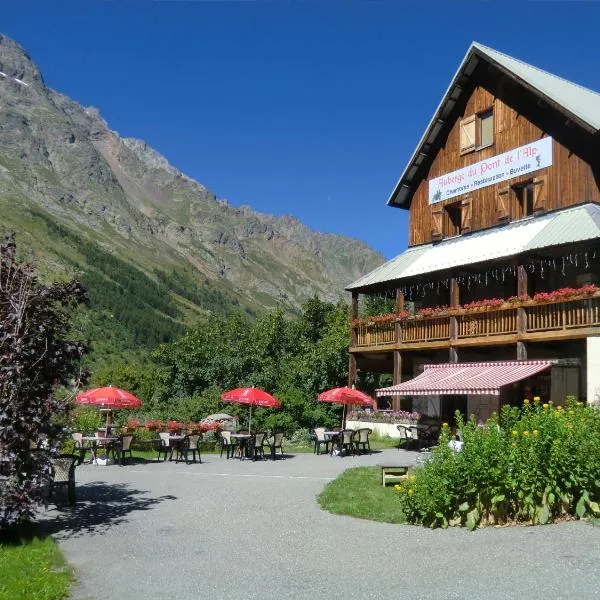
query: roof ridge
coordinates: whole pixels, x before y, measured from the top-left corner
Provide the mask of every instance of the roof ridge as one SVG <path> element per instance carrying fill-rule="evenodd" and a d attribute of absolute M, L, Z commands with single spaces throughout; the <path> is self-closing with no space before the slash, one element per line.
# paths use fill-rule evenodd
<path fill-rule="evenodd" d="M 528 63 L 523 60 L 475 41 L 473 41 L 471 45 L 473 47 L 481 50 L 485 52 L 489 50 L 501 55 L 506 58 L 513 60 L 527 67 L 532 68 L 551 77 L 575 86 L 581 89 L 592 93 L 600 97 L 600 92 L 587 87 L 578 83 L 565 78 L 532 64 Z"/>

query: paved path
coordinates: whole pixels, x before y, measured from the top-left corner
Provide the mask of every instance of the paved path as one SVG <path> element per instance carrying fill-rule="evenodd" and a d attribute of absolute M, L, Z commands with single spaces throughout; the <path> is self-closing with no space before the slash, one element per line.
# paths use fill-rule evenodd
<path fill-rule="evenodd" d="M 403 451 L 391 450 L 369 456 L 343 458 L 299 454 L 285 460 L 257 462 L 219 459 L 218 455 L 205 455 L 203 464 L 143 463 L 122 467 L 85 465 L 77 469 L 79 503 L 76 513 L 49 511 L 45 516 L 47 527 L 55 534 L 70 563 L 77 569 L 79 581 L 73 597 L 80 600 L 228 599 L 293 600 L 312 599 L 513 599 L 600 598 L 600 528 L 577 522 L 555 526 L 488 529 L 471 533 L 457 528 L 445 531 L 370 522 L 322 512 L 314 499 L 324 485 L 348 467 L 380 463 L 386 456 L 396 462 L 412 455 Z"/>

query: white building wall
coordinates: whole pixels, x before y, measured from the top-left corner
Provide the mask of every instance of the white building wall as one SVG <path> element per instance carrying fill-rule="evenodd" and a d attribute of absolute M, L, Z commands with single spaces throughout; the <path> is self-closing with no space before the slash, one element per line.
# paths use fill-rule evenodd
<path fill-rule="evenodd" d="M 588 337 L 586 340 L 586 364 L 587 386 L 587 402 L 591 404 L 600 405 L 600 337 Z"/>

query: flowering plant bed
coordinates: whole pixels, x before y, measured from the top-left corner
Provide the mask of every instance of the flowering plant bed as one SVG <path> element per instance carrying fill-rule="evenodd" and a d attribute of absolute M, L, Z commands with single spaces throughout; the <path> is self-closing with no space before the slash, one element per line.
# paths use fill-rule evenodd
<path fill-rule="evenodd" d="M 418 423 L 422 418 L 424 416 L 417 412 L 403 411 L 375 411 L 369 412 L 361 410 L 356 410 L 348 413 L 347 419 L 353 421 L 362 421 L 376 423 L 401 424 L 402 423 Z"/>
<path fill-rule="evenodd" d="M 163 422 L 157 419 L 154 419 L 146 421 L 145 426 L 149 431 L 161 431 L 163 427 Z"/>

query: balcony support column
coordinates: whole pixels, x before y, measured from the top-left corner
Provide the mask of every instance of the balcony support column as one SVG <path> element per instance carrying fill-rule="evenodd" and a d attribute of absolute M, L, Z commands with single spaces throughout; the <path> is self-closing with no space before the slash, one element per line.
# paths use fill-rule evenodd
<path fill-rule="evenodd" d="M 402 363 L 402 359 L 401 352 L 397 350 L 393 350 L 393 385 L 401 384 Z M 392 409 L 396 411 L 400 410 L 400 395 L 396 396 L 392 396 Z"/>
<path fill-rule="evenodd" d="M 517 360 L 527 360 L 527 347 L 525 342 L 520 339 L 522 335 L 526 333 L 527 329 L 527 314 L 525 308 L 519 307 L 517 310 Z M 524 265 L 518 265 L 517 270 L 517 294 L 519 297 L 528 295 L 528 275 Z"/>
<path fill-rule="evenodd" d="M 349 353 L 348 379 L 348 387 L 352 388 L 352 387 L 356 385 L 357 375 L 357 371 L 356 358 L 353 353 Z"/>
<path fill-rule="evenodd" d="M 405 299 L 404 295 L 399 288 L 396 291 L 396 316 L 398 317 L 405 309 Z M 400 344 L 402 341 L 401 328 L 401 324 L 398 320 L 395 325 L 395 338 L 396 344 Z"/>
<path fill-rule="evenodd" d="M 358 342 L 358 332 L 356 327 L 351 323 L 357 319 L 358 319 L 359 305 L 359 296 L 358 292 L 353 291 L 352 296 L 350 316 L 351 324 L 351 345 L 356 346 Z"/>
<path fill-rule="evenodd" d="M 454 344 L 458 338 L 458 322 L 456 316 L 450 316 L 449 321 L 450 334 L 449 361 L 451 363 L 458 363 L 458 354 Z M 451 278 L 450 283 L 450 308 L 457 308 L 460 304 L 460 288 L 459 284 L 455 278 Z"/>

